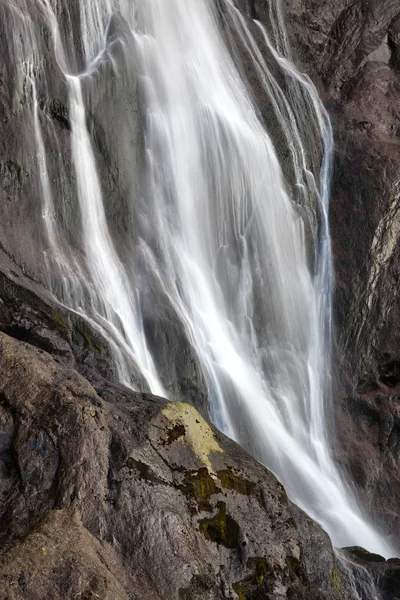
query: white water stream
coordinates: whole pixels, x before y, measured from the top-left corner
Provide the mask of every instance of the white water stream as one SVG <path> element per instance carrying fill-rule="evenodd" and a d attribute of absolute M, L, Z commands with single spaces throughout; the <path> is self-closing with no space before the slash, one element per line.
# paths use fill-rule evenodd
<path fill-rule="evenodd" d="M 121 260 L 109 230 L 82 87 L 106 49 L 106 29 L 112 14 L 118 12 L 129 26 L 136 53 L 132 57 L 125 46 L 126 60 L 136 61 L 143 108 L 147 179 L 144 202 L 140 203 L 140 239 L 137 246 L 148 271 L 173 308 L 195 350 L 207 381 L 211 416 L 215 424 L 276 473 L 291 498 L 326 529 L 336 546 L 358 545 L 387 556 L 393 554 L 383 538 L 372 528 L 335 466 L 330 452 L 331 378 L 330 372 L 332 272 L 328 223 L 329 180 L 333 142 L 329 119 L 312 83 L 297 71 L 291 61 L 279 1 L 271 11 L 272 25 L 270 34 L 261 26 L 245 19 L 230 0 L 220 2 L 232 38 L 222 33 L 220 18 L 213 0 L 80 0 L 81 33 L 87 70 L 74 75 L 66 57 L 74 53 L 62 47 L 59 20 L 60 8 L 56 0 L 37 0 L 52 29 L 58 61 L 68 84 L 72 155 L 79 204 L 83 262 L 66 257 L 59 248 L 42 132 L 44 117 L 40 118 L 34 85 L 34 120 L 43 196 L 44 221 L 49 242 L 65 283 L 64 302 L 85 316 L 107 337 L 114 349 L 121 379 L 130 385 L 130 363 L 140 370 L 154 394 L 165 394 L 145 337 L 138 300 L 138 284 Z M 241 51 L 248 57 L 272 112 L 262 118 L 253 100 L 249 85 L 238 66 Z M 286 181 L 273 140 L 277 126 L 286 142 L 293 182 Z M 34 49 L 26 62 L 37 60 Z M 236 59 L 229 45 L 236 44 Z"/>

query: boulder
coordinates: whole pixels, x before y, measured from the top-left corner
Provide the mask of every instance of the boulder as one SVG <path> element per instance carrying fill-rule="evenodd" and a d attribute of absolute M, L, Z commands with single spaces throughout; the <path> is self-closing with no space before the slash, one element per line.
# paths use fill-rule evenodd
<path fill-rule="evenodd" d="M 340 569 L 326 534 L 299 509 L 291 504 L 276 477 L 204 420 L 192 406 L 184 403 L 173 403 L 102 381 L 94 387 L 71 367 L 58 362 L 42 350 L 0 333 L 0 559 L 1 599 L 29 600 L 82 598 L 167 600 L 244 599 L 334 599 L 351 597 L 341 585 Z"/>

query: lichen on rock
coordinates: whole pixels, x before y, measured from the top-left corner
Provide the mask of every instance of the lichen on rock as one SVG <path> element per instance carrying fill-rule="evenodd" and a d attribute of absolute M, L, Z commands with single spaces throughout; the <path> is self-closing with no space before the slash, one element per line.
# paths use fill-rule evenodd
<path fill-rule="evenodd" d="M 186 433 L 180 437 L 175 441 L 187 444 L 192 450 L 195 455 L 207 468 L 213 474 L 213 469 L 211 459 L 213 453 L 222 453 L 223 451 L 216 440 L 214 433 L 210 426 L 194 407 L 179 402 L 169 404 L 163 409 L 162 414 L 172 423 L 168 427 L 168 431 L 172 431 L 178 426 L 184 427 Z"/>

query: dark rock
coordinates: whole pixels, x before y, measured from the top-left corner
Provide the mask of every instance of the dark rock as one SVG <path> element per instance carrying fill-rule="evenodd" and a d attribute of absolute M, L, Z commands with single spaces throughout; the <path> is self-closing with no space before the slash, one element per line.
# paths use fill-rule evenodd
<path fill-rule="evenodd" d="M 388 360 L 377 365 L 380 379 L 382 383 L 390 388 L 395 388 L 400 382 L 400 360 L 396 358 L 392 358 Z"/>
<path fill-rule="evenodd" d="M 397 548 L 399 543 L 398 533 L 400 525 L 399 497 L 400 492 L 399 469 L 400 443 L 399 395 L 398 391 L 386 393 L 380 390 L 360 396 L 356 394 L 343 400 L 338 411 L 338 423 L 337 427 L 340 444 L 338 448 L 338 458 L 345 473 L 347 468 L 350 480 L 355 483 L 365 503 L 368 513 L 379 526 L 388 533 L 394 547 Z"/>
<path fill-rule="evenodd" d="M 0 485 L 5 492 L 0 497 L 0 573 L 3 597 L 19 599 L 97 597 L 108 599 L 218 599 L 239 597 L 254 600 L 262 598 L 327 599 L 351 598 L 344 587 L 339 589 L 334 574 L 338 568 L 327 535 L 300 510 L 289 503 L 277 479 L 233 442 L 211 427 L 189 404 L 175 403 L 108 385 L 98 392 L 73 369 L 56 362 L 46 353 L 0 333 L 0 411 L 3 437 L 0 456 L 7 468 L 0 471 Z M 314 566 L 318 557 L 319 570 Z"/>
<path fill-rule="evenodd" d="M 378 555 L 368 553 L 364 549 L 355 547 L 343 549 L 343 553 L 357 564 L 364 568 L 370 575 L 373 581 L 381 593 L 382 600 L 399 600 L 400 596 L 400 564 L 398 559 L 391 559 L 387 561 L 382 557 Z"/>
<path fill-rule="evenodd" d="M 354 557 L 364 562 L 377 563 L 384 563 L 386 562 L 385 558 L 377 554 L 371 553 L 360 547 L 349 547 L 342 549 L 349 553 Z"/>
<path fill-rule="evenodd" d="M 0 295 L 2 299 L 0 305 L 0 330 L 19 340 L 24 341 L 53 355 L 56 360 L 67 365 L 72 365 L 93 383 L 104 380 L 116 381 L 116 371 L 107 341 L 82 317 L 70 311 L 63 306 L 39 284 L 28 279 L 14 263 L 0 253 Z M 142 377 L 138 375 L 137 379 L 138 385 L 142 385 Z"/>
<path fill-rule="evenodd" d="M 194 349 L 190 343 L 184 330 L 176 317 L 168 318 L 167 303 L 164 308 L 164 316 L 158 316 L 153 309 L 148 317 L 144 319 L 144 327 L 148 344 L 155 362 L 157 370 L 161 377 L 168 395 L 175 400 L 189 402 L 204 416 L 208 416 L 208 392 L 205 380 Z"/>

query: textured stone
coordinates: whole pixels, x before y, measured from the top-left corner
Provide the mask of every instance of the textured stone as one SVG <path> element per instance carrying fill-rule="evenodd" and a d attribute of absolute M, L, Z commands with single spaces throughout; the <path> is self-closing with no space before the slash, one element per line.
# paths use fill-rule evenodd
<path fill-rule="evenodd" d="M 48 354 L 2 333 L 0 337 L 0 380 L 1 456 L 0 486 L 5 491 L 0 498 L 0 599 L 10 598 L 23 600 L 88 598 L 121 599 L 172 599 L 275 598 L 318 599 L 322 593 L 325 600 L 349 597 L 344 587 L 339 593 L 332 580 L 332 568 L 338 568 L 328 537 L 301 511 L 289 503 L 282 487 L 273 475 L 205 421 L 193 407 L 182 403 L 170 403 L 152 396 L 135 393 L 105 383 L 96 390 L 73 369 L 54 361 Z M 315 566 L 317 547 L 319 571 Z"/>

